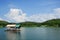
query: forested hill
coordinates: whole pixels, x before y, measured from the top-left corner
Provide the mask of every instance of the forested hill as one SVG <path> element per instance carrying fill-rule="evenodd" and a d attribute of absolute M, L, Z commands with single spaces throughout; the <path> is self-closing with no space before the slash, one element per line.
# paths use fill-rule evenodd
<path fill-rule="evenodd" d="M 57 27 L 57 26 L 60 27 L 60 19 L 51 19 L 53 20 L 49 20 L 41 23 L 31 22 L 25 22 L 21 23 L 23 27 L 24 26 L 35 26 L 40 27 L 42 25 L 52 26 Z"/>
<path fill-rule="evenodd" d="M 60 26 L 60 19 L 51 19 L 53 20 L 49 20 L 42 23 L 42 25 L 46 25 L 53 26 Z"/>
<path fill-rule="evenodd" d="M 37 27 L 35 26 L 39 27 L 41 24 L 42 23 L 32 22 L 22 22 L 21 24 L 20 22 L 21 26 L 32 27 Z"/>
<path fill-rule="evenodd" d="M 55 26 L 60 26 L 60 19 L 51 19 L 53 20 L 49 20 L 42 23 L 32 22 L 23 22 L 19 24 L 23 27 L 40 27 L 42 25 L 52 26 L 57 27 Z M 9 22 L 5 21 L 0 20 L 0 28 L 1 26 L 5 27 L 8 23 Z M 12 24 L 13 24 L 13 23 L 12 22 Z"/>
<path fill-rule="evenodd" d="M 0 20 L 0 27 L 2 27 L 3 25 L 3 27 L 7 25 L 8 23 L 9 22 L 5 21 Z"/>

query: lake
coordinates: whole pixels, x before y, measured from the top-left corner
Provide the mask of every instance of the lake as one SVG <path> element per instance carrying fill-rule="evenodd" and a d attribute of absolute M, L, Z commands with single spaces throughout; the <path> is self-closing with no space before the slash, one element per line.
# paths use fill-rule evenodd
<path fill-rule="evenodd" d="M 22 26 L 21 31 L 17 32 L 19 31 L 15 32 L 11 31 L 5 31 L 4 32 L 5 28 L 0 28 L 0 40 L 60 40 L 60 28 L 55 28 L 43 27 L 23 27 Z"/>

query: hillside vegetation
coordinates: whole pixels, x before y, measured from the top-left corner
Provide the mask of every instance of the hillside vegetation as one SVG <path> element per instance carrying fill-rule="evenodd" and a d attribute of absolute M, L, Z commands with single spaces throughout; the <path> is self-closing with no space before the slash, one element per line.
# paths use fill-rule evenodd
<path fill-rule="evenodd" d="M 53 20 L 49 20 L 40 24 L 44 25 L 52 26 L 56 27 L 56 26 L 60 27 L 60 19 L 51 19 Z"/>
<path fill-rule="evenodd" d="M 5 27 L 8 23 L 8 22 L 0 20 L 0 27 Z"/>
<path fill-rule="evenodd" d="M 49 20 L 42 23 L 30 22 L 23 22 L 19 24 L 23 27 L 40 27 L 41 25 L 45 25 L 49 26 L 58 27 L 56 26 L 60 27 L 60 19 L 51 19 L 53 20 Z M 9 22 L 3 21 L 0 20 L 0 27 L 3 27 L 1 26 L 5 27 L 8 23 Z M 13 23 L 12 22 L 12 24 L 13 24 Z"/>
<path fill-rule="evenodd" d="M 31 22 L 23 22 L 21 23 L 20 23 L 22 27 L 37 27 L 41 26 L 41 23 Z"/>

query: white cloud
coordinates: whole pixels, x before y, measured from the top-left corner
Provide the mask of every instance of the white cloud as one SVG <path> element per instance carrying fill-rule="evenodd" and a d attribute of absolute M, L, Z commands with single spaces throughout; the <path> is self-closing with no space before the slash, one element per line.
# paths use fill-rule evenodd
<path fill-rule="evenodd" d="M 24 22 L 25 21 L 25 17 L 26 15 L 27 14 L 23 13 L 21 9 L 15 9 L 11 8 L 9 12 L 5 15 L 7 18 L 8 19 L 11 21 L 18 22 Z"/>
<path fill-rule="evenodd" d="M 27 20 L 32 21 L 39 22 L 43 22 L 47 20 L 54 19 L 56 19 L 55 15 L 51 14 L 40 14 L 36 15 L 33 15 L 27 18 L 30 18 Z"/>
<path fill-rule="evenodd" d="M 59 13 L 60 15 L 60 8 L 55 8 L 57 9 L 53 9 L 55 13 Z"/>
<path fill-rule="evenodd" d="M 57 9 L 54 9 L 52 13 L 48 13 L 44 14 L 43 13 L 37 14 L 32 15 L 32 16 L 26 18 L 30 18 L 26 20 L 38 22 L 43 22 L 48 20 L 60 18 L 60 8 L 55 8 Z"/>
<path fill-rule="evenodd" d="M 1 17 L 0 20 L 3 20 Z"/>
<path fill-rule="evenodd" d="M 27 17 L 27 14 L 25 13 L 20 9 L 15 9 L 11 8 L 9 12 L 4 16 L 6 16 L 8 20 L 16 22 L 23 22 L 28 21 L 39 22 L 43 22 L 47 20 L 53 19 L 60 18 L 60 8 L 53 9 L 53 12 L 51 13 L 42 14 L 44 13 L 36 14 L 34 14 L 30 16 Z"/>

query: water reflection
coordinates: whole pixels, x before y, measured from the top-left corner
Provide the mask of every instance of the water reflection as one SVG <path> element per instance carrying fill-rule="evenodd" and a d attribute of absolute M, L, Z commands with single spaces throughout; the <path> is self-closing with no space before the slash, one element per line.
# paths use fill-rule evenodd
<path fill-rule="evenodd" d="M 21 38 L 21 33 L 17 31 L 8 31 L 6 32 L 7 40 L 20 40 Z"/>
<path fill-rule="evenodd" d="M 60 28 L 51 28 L 41 27 L 37 27 L 35 28 L 22 28 L 22 30 L 20 31 L 6 31 L 6 32 L 2 29 L 0 29 L 0 40 L 60 40 Z"/>

